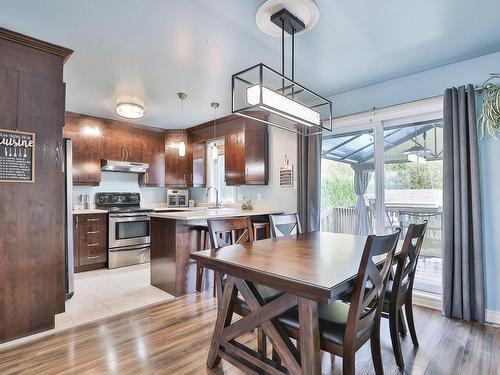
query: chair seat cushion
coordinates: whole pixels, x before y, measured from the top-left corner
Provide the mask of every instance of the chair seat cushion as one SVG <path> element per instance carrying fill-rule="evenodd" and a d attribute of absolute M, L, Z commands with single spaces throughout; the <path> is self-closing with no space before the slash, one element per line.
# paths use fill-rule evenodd
<path fill-rule="evenodd" d="M 349 304 L 339 301 L 335 301 L 327 305 L 325 304 L 319 304 L 318 309 L 320 331 L 321 337 L 329 341 L 331 341 L 339 345 L 343 344 L 344 337 L 347 320 L 349 309 Z M 287 328 L 299 329 L 299 324 L 298 309 L 296 308 L 290 310 L 277 319 Z"/>
<path fill-rule="evenodd" d="M 338 345 L 343 345 L 350 306 L 350 304 L 340 301 L 335 301 L 329 304 L 319 304 L 318 308 L 319 324 L 321 339 L 332 342 Z M 294 308 L 279 317 L 278 320 L 282 323 L 285 328 L 299 329 L 298 309 Z M 365 330 L 358 332 L 358 336 L 362 336 L 372 326 L 368 326 Z"/>

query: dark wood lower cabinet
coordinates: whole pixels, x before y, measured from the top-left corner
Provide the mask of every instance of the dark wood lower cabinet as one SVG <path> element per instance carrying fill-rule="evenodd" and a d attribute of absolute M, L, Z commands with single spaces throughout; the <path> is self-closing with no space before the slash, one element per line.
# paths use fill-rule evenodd
<path fill-rule="evenodd" d="M 75 272 L 85 271 L 90 269 L 105 268 L 107 260 L 107 214 L 82 214 L 74 215 L 74 254 Z"/>

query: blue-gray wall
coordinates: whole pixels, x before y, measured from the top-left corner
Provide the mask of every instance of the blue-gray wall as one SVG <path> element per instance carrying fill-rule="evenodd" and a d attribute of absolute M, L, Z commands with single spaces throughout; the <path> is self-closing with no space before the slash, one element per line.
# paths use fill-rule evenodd
<path fill-rule="evenodd" d="M 443 94 L 445 88 L 469 83 L 480 84 L 487 79 L 489 73 L 500 72 L 500 52 L 495 53 L 453 64 L 448 65 L 349 91 L 337 94 L 331 97 L 333 101 L 335 110 L 335 117 L 351 114 L 367 110 L 373 107 L 383 107 L 426 98 Z M 484 139 L 480 141 L 481 165 L 481 175 L 485 261 L 487 305 L 487 309 L 491 310 L 500 311 L 500 161 L 500 140 Z"/>

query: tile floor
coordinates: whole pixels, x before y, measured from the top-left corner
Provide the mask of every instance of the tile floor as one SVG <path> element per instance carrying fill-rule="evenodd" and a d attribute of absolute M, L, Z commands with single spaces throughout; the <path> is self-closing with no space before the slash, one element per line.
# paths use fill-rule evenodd
<path fill-rule="evenodd" d="M 66 312 L 56 315 L 56 329 L 63 329 L 73 326 L 86 323 L 135 309 L 173 299 L 173 296 L 157 288 L 150 285 L 149 263 L 139 265 L 120 268 L 110 270 L 106 269 L 84 272 L 75 274 L 75 295 L 66 302 Z"/>

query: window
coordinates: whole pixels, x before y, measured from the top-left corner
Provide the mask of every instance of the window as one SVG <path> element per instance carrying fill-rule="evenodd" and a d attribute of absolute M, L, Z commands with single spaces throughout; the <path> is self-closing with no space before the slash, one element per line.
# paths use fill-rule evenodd
<path fill-rule="evenodd" d="M 322 154 L 322 197 L 321 220 L 322 230 L 341 233 L 362 234 L 376 233 L 381 234 L 401 227 L 403 237 L 410 223 L 428 220 L 428 227 L 420 255 L 414 286 L 415 290 L 428 296 L 440 297 L 442 293 L 441 268 L 442 246 L 442 193 L 443 177 L 442 97 L 379 110 L 378 113 L 367 113 L 334 120 L 335 133 L 323 135 Z"/>
<path fill-rule="evenodd" d="M 236 202 L 236 187 L 232 186 L 227 186 L 225 182 L 224 160 L 224 138 L 220 138 L 218 139 L 207 142 L 206 146 L 207 164 L 207 187 L 214 186 L 219 191 L 219 203 L 224 202 Z M 214 203 L 216 202 L 216 193 L 214 189 L 211 189 L 209 193 L 209 202 Z M 217 158 L 213 158 L 213 149 L 215 143 L 217 150 Z"/>

